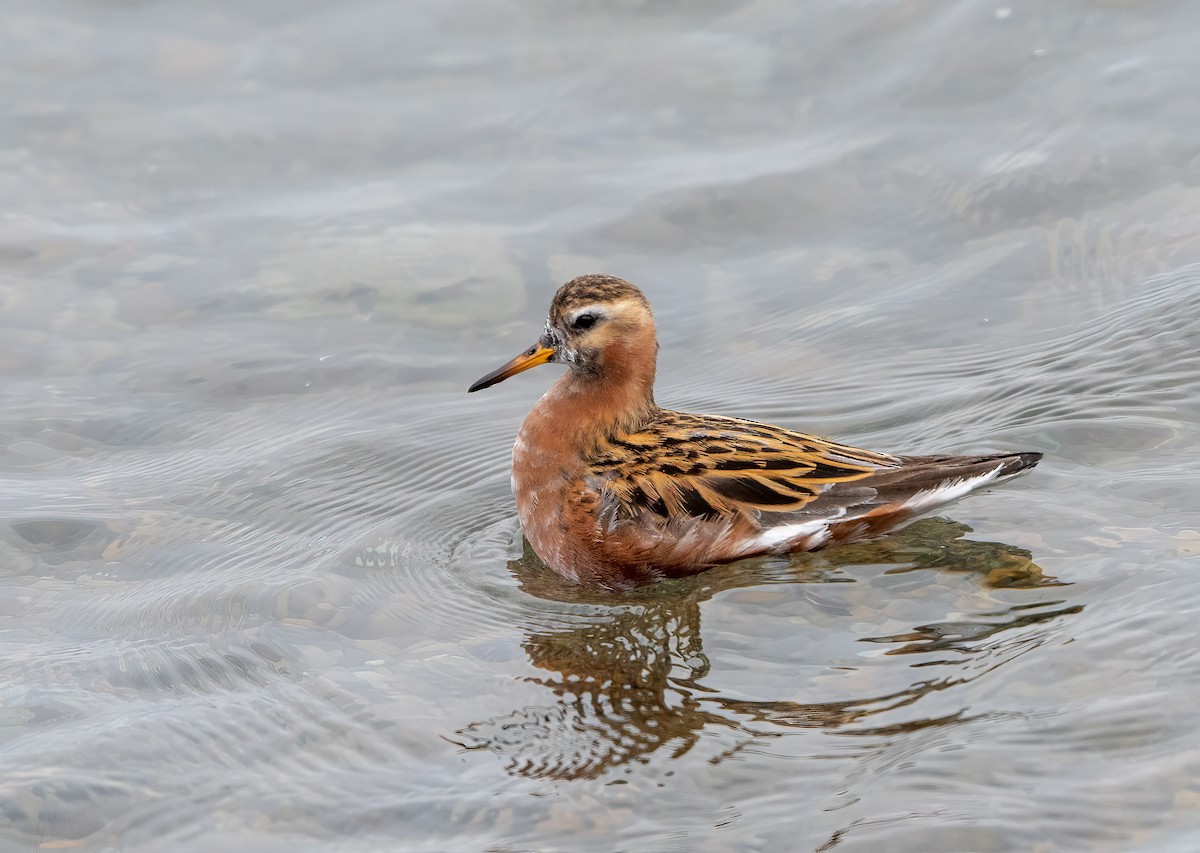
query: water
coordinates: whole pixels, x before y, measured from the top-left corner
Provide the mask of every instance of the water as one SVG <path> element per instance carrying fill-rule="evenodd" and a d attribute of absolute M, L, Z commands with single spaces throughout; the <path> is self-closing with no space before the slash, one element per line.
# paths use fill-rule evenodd
<path fill-rule="evenodd" d="M 1200 61 L 1200 7 L 1188 2 L 547 3 L 86 3 L 74 0 L 7 0 L 0 9 L 0 821 L 4 850 L 896 850 L 1194 850 L 1200 843 L 1200 722 L 1195 624 L 1200 602 Z M 508 453 L 520 418 L 555 375 L 550 366 L 467 398 L 466 385 L 531 342 L 558 282 L 599 270 L 641 283 L 655 306 L 663 345 L 658 400 L 677 408 L 759 418 L 892 452 L 1045 450 L 1035 472 L 876 544 L 739 564 L 621 596 L 592 596 L 558 581 L 522 550 L 508 483 Z"/>

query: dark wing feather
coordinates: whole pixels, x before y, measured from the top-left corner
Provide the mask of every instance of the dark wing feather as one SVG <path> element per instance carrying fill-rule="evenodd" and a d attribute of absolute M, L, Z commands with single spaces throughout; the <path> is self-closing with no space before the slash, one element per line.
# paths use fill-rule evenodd
<path fill-rule="evenodd" d="M 600 480 L 617 518 L 633 518 L 649 513 L 668 519 L 711 519 L 761 513 L 788 513 L 798 511 L 833 484 L 861 479 L 901 464 L 897 458 L 750 421 L 689 414 L 664 410 L 639 431 L 611 437 L 589 459 L 591 473 Z"/>

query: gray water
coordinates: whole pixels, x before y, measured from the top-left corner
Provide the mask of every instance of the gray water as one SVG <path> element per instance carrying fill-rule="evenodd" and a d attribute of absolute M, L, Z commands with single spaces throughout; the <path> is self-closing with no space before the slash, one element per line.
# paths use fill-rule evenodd
<path fill-rule="evenodd" d="M 110 2 L 3 0 L 0 12 L 0 849 L 210 851 L 1196 850 L 1200 843 L 1200 96 L 1200 6 L 1192 2 L 547 2 Z M 466 385 L 531 342 L 557 283 L 600 270 L 640 283 L 655 306 L 663 346 L 657 399 L 666 406 L 762 419 L 891 452 L 1044 450 L 1036 471 L 876 543 L 731 566 L 620 596 L 589 595 L 558 580 L 522 548 L 506 467 L 518 422 L 558 369 L 545 367 L 468 398 Z"/>

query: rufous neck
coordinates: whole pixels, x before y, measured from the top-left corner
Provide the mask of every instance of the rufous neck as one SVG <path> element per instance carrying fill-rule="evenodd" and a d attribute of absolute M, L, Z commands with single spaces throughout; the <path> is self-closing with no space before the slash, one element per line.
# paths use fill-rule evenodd
<path fill-rule="evenodd" d="M 657 342 L 651 337 L 648 342 L 622 341 L 609 345 L 604 354 L 604 361 L 593 370 L 571 369 L 554 384 L 538 407 L 544 404 L 555 429 L 578 447 L 612 435 L 639 430 L 652 418 L 657 409 L 653 395 L 656 366 Z"/>

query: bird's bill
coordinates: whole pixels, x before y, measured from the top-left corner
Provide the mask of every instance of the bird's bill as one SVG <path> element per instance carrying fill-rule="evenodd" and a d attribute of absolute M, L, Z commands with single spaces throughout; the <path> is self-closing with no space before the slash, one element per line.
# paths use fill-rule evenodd
<path fill-rule="evenodd" d="M 528 349 L 497 369 L 485 375 L 469 387 L 468 393 L 484 389 L 501 382 L 514 375 L 547 362 L 555 354 L 556 350 L 539 340 Z"/>

